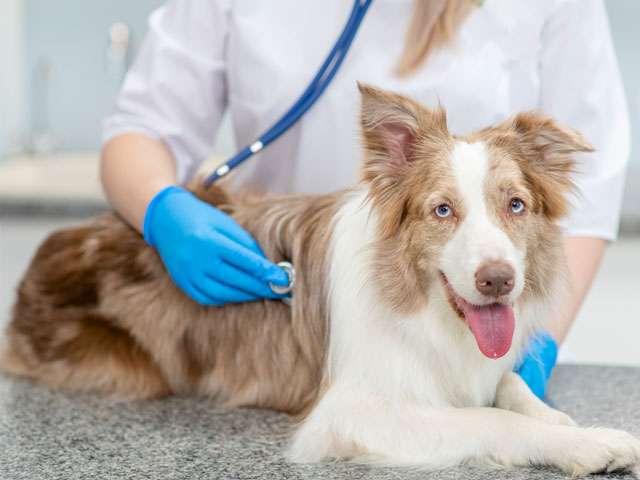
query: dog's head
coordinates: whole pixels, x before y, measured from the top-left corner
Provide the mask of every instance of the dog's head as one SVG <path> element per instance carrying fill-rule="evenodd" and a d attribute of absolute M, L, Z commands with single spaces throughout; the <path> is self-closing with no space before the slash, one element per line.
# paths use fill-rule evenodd
<path fill-rule="evenodd" d="M 442 108 L 432 111 L 403 96 L 360 85 L 362 100 L 361 120 L 365 147 L 363 181 L 367 183 L 371 202 L 379 220 L 375 255 L 381 295 L 396 310 L 407 312 L 424 308 L 436 282 L 439 286 L 436 291 L 445 296 L 451 308 L 470 327 L 483 354 L 491 358 L 501 357 L 510 349 L 515 323 L 513 309 L 514 303 L 547 296 L 563 263 L 560 234 L 555 222 L 567 213 L 569 205 L 565 195 L 575 189 L 570 177 L 574 169 L 573 154 L 593 150 L 578 132 L 558 126 L 555 122 L 537 113 L 523 113 L 464 138 L 452 136 L 447 129 L 445 112 Z"/>

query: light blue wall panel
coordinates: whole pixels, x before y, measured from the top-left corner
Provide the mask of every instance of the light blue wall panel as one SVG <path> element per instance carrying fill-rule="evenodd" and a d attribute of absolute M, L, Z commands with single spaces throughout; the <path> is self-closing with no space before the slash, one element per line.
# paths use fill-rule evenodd
<path fill-rule="evenodd" d="M 133 49 L 140 46 L 145 34 L 148 14 L 163 0 L 111 0 L 107 1 L 67 0 L 25 0 L 26 50 L 25 75 L 28 81 L 26 94 L 28 98 L 27 106 L 31 127 L 37 134 L 49 129 L 61 139 L 59 149 L 69 151 L 94 150 L 99 149 L 102 119 L 111 107 L 119 86 L 119 80 L 108 79 L 106 56 L 108 29 L 115 22 L 124 22 L 131 28 Z"/>
<path fill-rule="evenodd" d="M 23 5 L 21 0 L 0 0 L 0 160 L 6 155 L 19 149 L 19 142 L 18 138 L 25 125 L 24 110 L 24 80 L 22 76 L 22 66 L 24 58 Z"/>

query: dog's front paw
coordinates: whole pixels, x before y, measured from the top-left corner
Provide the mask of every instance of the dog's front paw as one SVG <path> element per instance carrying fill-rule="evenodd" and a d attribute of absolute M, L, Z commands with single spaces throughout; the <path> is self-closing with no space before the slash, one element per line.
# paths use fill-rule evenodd
<path fill-rule="evenodd" d="M 640 460 L 640 441 L 624 431 L 602 428 L 594 428 L 590 429 L 577 429 L 578 434 L 566 443 L 566 448 L 560 454 L 558 465 L 562 470 L 574 477 L 583 477 L 592 473 L 610 472 L 622 469 L 638 464 Z"/>

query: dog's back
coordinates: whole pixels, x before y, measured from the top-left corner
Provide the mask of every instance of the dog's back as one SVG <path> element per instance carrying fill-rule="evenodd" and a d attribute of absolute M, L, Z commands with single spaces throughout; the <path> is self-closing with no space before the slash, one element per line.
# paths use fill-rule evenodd
<path fill-rule="evenodd" d="M 323 304 L 313 305 L 305 312 L 277 301 L 266 300 L 220 307 L 203 307 L 190 299 L 174 285 L 155 250 L 146 244 L 142 237 L 112 212 L 80 226 L 55 232 L 40 246 L 19 288 L 12 319 L 7 330 L 7 343 L 0 352 L 0 369 L 12 374 L 34 378 L 54 386 L 68 389 L 97 391 L 116 396 L 143 399 L 172 393 L 208 395 L 225 405 L 258 405 L 295 413 L 306 409 L 316 397 L 323 373 L 326 321 Z M 225 210 L 253 234 L 272 260 L 290 259 L 307 271 L 320 270 L 323 264 L 312 265 L 314 250 L 325 248 L 312 217 L 331 209 L 332 201 L 316 202 L 309 215 L 300 215 L 300 210 L 312 208 L 305 196 L 273 197 L 269 199 L 241 196 L 231 199 L 220 187 L 201 188 L 195 193 L 202 199 Z M 311 278 L 298 278 L 293 297 L 309 295 Z M 290 228 L 299 231 L 294 237 L 286 233 Z M 273 217 L 273 222 L 263 222 L 266 215 Z"/>

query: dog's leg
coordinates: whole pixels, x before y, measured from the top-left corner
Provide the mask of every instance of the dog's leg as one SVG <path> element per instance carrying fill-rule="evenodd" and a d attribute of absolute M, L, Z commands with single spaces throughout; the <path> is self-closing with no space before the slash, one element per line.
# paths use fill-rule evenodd
<path fill-rule="evenodd" d="M 513 412 L 495 408 L 429 409 L 414 405 L 396 405 L 370 397 L 354 404 L 347 395 L 325 401 L 329 393 L 304 422 L 296 434 L 289 452 L 292 459 L 299 461 L 316 461 L 326 458 L 353 458 L 359 461 L 384 465 L 406 465 L 436 469 L 463 464 L 514 466 L 550 466 L 577 477 L 596 472 L 617 470 L 637 463 L 640 459 L 640 442 L 625 432 L 609 429 L 589 429 L 551 424 Z"/>
<path fill-rule="evenodd" d="M 507 372 L 503 377 L 497 389 L 494 405 L 497 408 L 508 410 L 538 419 L 549 423 L 575 426 L 576 424 L 569 416 L 548 406 L 533 394 L 522 378 L 517 374 L 513 372 Z"/>

